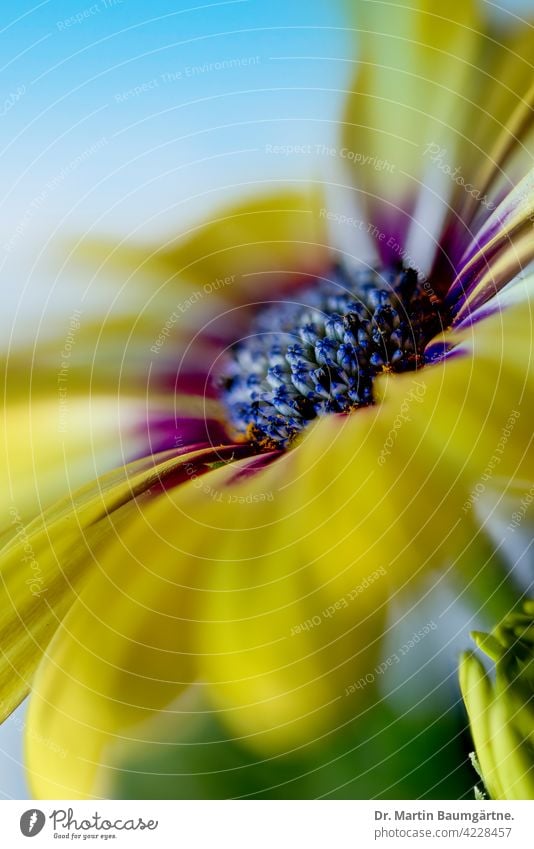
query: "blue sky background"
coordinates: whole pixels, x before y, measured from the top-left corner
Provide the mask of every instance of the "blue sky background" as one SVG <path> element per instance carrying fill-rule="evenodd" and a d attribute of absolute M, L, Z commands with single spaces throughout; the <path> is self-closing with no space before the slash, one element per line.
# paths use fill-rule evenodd
<path fill-rule="evenodd" d="M 2 74 L 2 89 L 6 94 L 23 86 L 26 91 L 7 115 L 7 137 L 11 142 L 2 157 L 4 172 L 18 182 L 11 208 L 23 212 L 40 182 L 44 184 L 93 144 L 105 140 L 101 152 L 94 155 L 49 200 L 49 211 L 54 214 L 79 201 L 77 211 L 68 217 L 73 229 L 93 223 L 95 215 L 103 214 L 102 229 L 124 231 L 146 221 L 148 211 L 156 213 L 184 197 L 227 184 L 229 178 L 256 179 L 259 157 L 265 178 L 295 172 L 295 161 L 288 170 L 280 163 L 266 163 L 262 142 L 284 143 L 284 139 L 321 139 L 337 110 L 336 90 L 345 84 L 350 65 L 340 60 L 353 56 L 351 37 L 342 31 L 343 20 L 336 4 L 247 0 L 206 4 L 163 2 L 146 3 L 125 0 L 107 8 L 102 0 L 92 5 L 49 1 L 4 31 L 6 66 Z M 219 71 L 208 66 L 227 60 L 244 64 Z M 66 20 L 85 11 L 90 16 L 66 27 Z M 108 215 L 111 197 L 126 199 Z M 201 203 L 194 201 L 186 217 L 197 213 Z M 306 163 L 297 164 L 297 171 L 306 174 Z M 131 89 L 151 86 L 137 95 Z M 161 220 L 150 229 L 160 233 Z M 30 170 L 21 176 L 22 164 Z"/>
<path fill-rule="evenodd" d="M 89 233 L 148 240 L 176 235 L 219 204 L 281 181 L 299 181 L 317 177 L 318 157 L 303 154 L 289 157 L 267 153 L 265 145 L 336 144 L 335 123 L 356 55 L 354 34 L 345 30 L 341 3 L 334 0 L 236 0 L 212 3 L 190 0 L 121 0 L 46 0 L 40 3 L 18 0 L 3 4 L 0 13 L 0 161 L 2 188 L 0 203 L 0 281 L 4 307 L 0 328 L 20 341 L 34 333 L 35 322 L 46 318 L 65 295 L 65 281 L 55 279 L 54 247 L 60 237 Z M 21 767 L 21 733 L 25 722 L 23 709 L 0 728 L 0 797 L 21 799 L 27 794 Z M 505 4 L 526 11 L 531 2 Z"/>

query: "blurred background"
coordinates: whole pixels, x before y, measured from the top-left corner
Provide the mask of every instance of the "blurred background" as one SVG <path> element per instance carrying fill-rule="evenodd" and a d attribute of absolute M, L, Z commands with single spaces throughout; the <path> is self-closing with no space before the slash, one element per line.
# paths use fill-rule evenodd
<path fill-rule="evenodd" d="M 358 53 L 355 33 L 347 29 L 341 0 L 225 0 L 211 3 L 192 0 L 46 0 L 39 2 L 19 1 L 3 5 L 0 14 L 1 71 L 0 80 L 1 149 L 0 282 L 2 297 L 0 324 L 5 348 L 46 333 L 53 312 L 76 297 L 61 263 L 61 246 L 85 233 L 146 243 L 177 236 L 219 205 L 282 183 L 297 184 L 326 177 L 330 164 L 325 148 L 336 144 L 336 125 Z M 346 784 L 346 795 L 374 795 L 373 782 L 355 785 L 349 728 L 338 747 L 333 746 L 329 766 L 299 765 L 298 774 L 316 774 L 288 790 L 289 795 L 328 793 L 329 786 Z M 28 793 L 21 764 L 25 711 L 23 706 L 0 729 L 0 793 L 3 798 L 26 798 Z M 436 754 L 450 735 L 444 718 L 403 765 L 403 776 L 390 766 L 390 796 L 405 795 L 421 785 L 421 751 L 434 747 Z M 440 646 L 430 646 L 425 684 L 433 675 L 438 689 L 452 672 L 439 662 Z M 434 611 L 456 602 L 429 591 L 419 621 L 431 622 Z M 491 6 L 493 14 L 521 13 L 532 6 L 531 0 L 516 0 Z M 251 764 L 246 781 L 251 793 L 271 778 Z M 215 779 L 200 792 L 193 781 L 171 792 L 221 794 Z M 406 715 L 403 730 L 395 729 L 395 745 L 400 748 L 412 738 L 411 718 Z M 221 746 L 220 759 L 229 769 L 240 760 L 240 753 Z M 376 718 L 371 719 L 360 761 L 370 758 Z M 283 765 L 272 773 L 272 781 L 293 781 L 291 769 Z M 460 792 L 467 792 L 474 779 L 467 772 L 454 777 Z M 455 634 L 452 627 L 448 650 L 465 647 L 465 634 Z M 382 738 L 382 755 L 374 745 L 373 759 L 387 758 L 388 739 Z M 402 708 L 402 681 L 389 680 L 388 686 L 396 691 Z M 431 795 L 452 792 L 438 783 Z M 142 788 L 124 787 L 121 792 L 143 794 Z M 156 782 L 155 797 L 170 792 Z M 288 154 L 287 146 L 304 146 L 302 150 Z M 228 795 L 241 792 L 227 784 Z"/>

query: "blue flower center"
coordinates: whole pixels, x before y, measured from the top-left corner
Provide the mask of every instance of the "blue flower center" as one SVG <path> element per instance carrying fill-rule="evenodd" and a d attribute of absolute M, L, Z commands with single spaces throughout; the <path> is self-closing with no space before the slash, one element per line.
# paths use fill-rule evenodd
<path fill-rule="evenodd" d="M 231 346 L 220 384 L 231 422 L 237 431 L 263 448 L 284 448 L 316 417 L 332 413 L 344 413 L 373 403 L 373 385 L 375 377 L 384 371 L 401 372 L 420 368 L 425 363 L 424 350 L 429 340 L 444 327 L 440 302 L 426 281 L 420 281 L 414 269 L 356 270 L 336 267 L 328 280 L 318 280 L 308 289 L 298 292 L 293 298 L 262 306 L 253 318 L 250 335 Z"/>

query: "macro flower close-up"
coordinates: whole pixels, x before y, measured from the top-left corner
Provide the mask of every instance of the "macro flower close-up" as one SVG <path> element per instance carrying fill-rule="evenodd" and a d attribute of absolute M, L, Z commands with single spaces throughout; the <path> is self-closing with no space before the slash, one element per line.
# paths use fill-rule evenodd
<path fill-rule="evenodd" d="M 526 652 L 532 652 L 531 625 L 520 604 L 531 588 L 530 505 L 534 498 L 532 403 L 534 398 L 532 293 L 534 290 L 534 28 L 517 13 L 497 17 L 491 3 L 464 0 L 443 6 L 422 0 L 360 0 L 340 5 L 337 25 L 324 25 L 324 38 L 343 33 L 344 58 L 329 57 L 343 83 L 320 84 L 322 70 L 306 84 L 278 78 L 270 90 L 259 88 L 234 121 L 226 106 L 227 93 L 195 98 L 207 124 L 191 141 L 201 169 L 216 161 L 221 186 L 230 165 L 215 145 L 211 151 L 204 135 L 211 120 L 243 158 L 228 176 L 228 192 L 205 190 L 202 214 L 196 213 L 197 190 L 180 169 L 164 172 L 165 142 L 151 138 L 151 162 L 159 157 L 166 187 L 160 210 L 156 189 L 145 214 L 134 183 L 151 185 L 141 154 L 132 142 L 132 167 L 120 203 L 137 211 L 136 225 L 121 231 L 118 191 L 107 188 L 107 227 L 96 213 L 85 229 L 59 224 L 53 234 L 55 282 L 51 295 L 43 291 L 34 331 L 5 333 L 0 572 L 2 577 L 0 703 L 6 724 L 24 701 L 24 766 L 30 793 L 36 799 L 330 798 L 472 799 L 477 778 L 468 757 L 476 748 L 488 799 L 532 798 L 532 726 L 520 751 L 529 749 L 527 776 L 518 754 L 510 793 L 493 760 L 506 746 L 488 745 L 480 692 L 480 662 L 459 652 L 469 648 L 469 631 L 488 632 L 510 615 L 530 634 Z M 277 28 L 276 12 L 259 24 L 245 2 L 225 26 L 246 35 L 250 46 L 262 34 L 262 51 L 298 51 L 286 61 L 325 66 L 332 45 L 322 47 L 323 30 L 296 4 L 303 23 Z M 137 102 L 171 84 L 163 75 L 152 86 L 130 68 L 132 84 L 114 96 L 114 109 L 127 111 L 132 135 L 150 132 Z M 254 48 L 210 72 L 241 74 L 235 90 L 247 98 L 255 85 Z M 113 174 L 120 174 L 129 144 L 106 142 L 90 156 L 108 156 Z M 261 110 L 271 96 L 279 125 L 296 131 L 278 142 Z M 249 166 L 249 124 L 255 126 L 255 147 L 279 172 Z M 317 110 L 310 119 L 314 97 L 335 102 L 336 120 Z M 30 253 L 24 222 L 7 243 Z M 309 124 L 295 117 L 299 98 L 307 98 Z M 126 133 L 105 110 L 109 138 Z M 67 166 L 62 180 L 74 179 L 84 163 Z M 293 160 L 312 162 L 292 177 Z M 306 129 L 332 133 L 323 144 Z M 185 118 L 177 118 L 181 137 L 189 137 Z M 146 51 L 158 52 L 148 29 Z M 73 209 L 86 197 L 76 188 Z M 202 27 L 216 11 L 205 7 Z"/>

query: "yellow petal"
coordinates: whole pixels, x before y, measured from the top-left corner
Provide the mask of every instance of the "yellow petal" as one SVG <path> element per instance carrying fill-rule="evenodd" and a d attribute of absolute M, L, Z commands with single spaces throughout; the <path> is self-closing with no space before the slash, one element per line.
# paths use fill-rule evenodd
<path fill-rule="evenodd" d="M 0 553 L 1 600 L 0 609 L 0 644 L 3 652 L 0 659 L 1 719 L 5 718 L 27 693 L 33 673 L 62 619 L 73 603 L 87 576 L 99 566 L 93 555 L 93 546 L 114 533 L 114 524 L 137 512 L 138 502 L 150 497 L 150 490 L 166 479 L 175 479 L 189 463 L 193 469 L 205 455 L 203 450 L 177 457 L 171 452 L 158 458 L 134 462 L 125 468 L 104 476 L 45 511 L 41 517 L 26 525 L 14 515 L 14 534 Z"/>
<path fill-rule="evenodd" d="M 4 358 L 4 411 L 0 442 L 0 470 L 4 484 L 0 498 L 0 536 L 8 535 L 14 513 L 25 523 L 69 492 L 133 458 L 160 449 L 150 436 L 161 422 L 169 422 L 169 448 L 180 434 L 180 420 L 189 418 L 218 419 L 222 412 L 214 398 L 188 395 L 192 383 L 186 381 L 186 374 L 193 374 L 182 357 L 183 332 L 179 340 L 165 337 L 161 346 L 154 345 L 166 318 L 152 316 L 152 324 L 141 316 L 101 321 L 79 320 L 72 332 L 72 341 L 43 339 L 36 341 L 34 350 L 16 350 Z M 208 355 L 204 345 L 195 348 L 195 368 L 202 369 L 201 356 L 205 357 L 206 373 L 214 360 L 213 348 Z M 199 379 L 197 393 L 203 393 L 205 380 Z"/>
<path fill-rule="evenodd" d="M 528 447 L 532 438 L 528 421 L 528 401 L 534 388 L 534 378 L 530 364 L 533 332 L 530 301 L 512 305 L 448 337 L 459 342 L 457 355 L 424 369 L 418 377 L 425 383 L 424 401 L 413 408 L 413 419 L 425 442 L 433 441 L 442 461 L 457 464 L 473 485 L 480 482 L 490 487 L 506 481 L 512 485 L 514 478 L 529 478 L 533 470 Z M 409 375 L 400 376 L 400 381 L 408 384 Z M 384 387 L 385 400 L 389 388 Z M 395 392 L 398 399 L 400 390 L 396 387 Z"/>
<path fill-rule="evenodd" d="M 139 453 L 147 441 L 141 427 L 146 414 L 143 401 L 126 397 L 119 403 L 113 395 L 80 396 L 66 384 L 56 388 L 55 396 L 16 398 L 9 401 L 4 410 L 2 436 L 0 440 L 0 471 L 3 483 L 0 499 L 0 531 L 8 534 L 18 524 L 27 522 L 56 500 L 91 479 Z"/>
<path fill-rule="evenodd" d="M 26 743 L 28 777 L 34 793 L 39 798 L 85 798 L 99 795 L 98 783 L 109 780 L 106 768 L 114 745 L 123 746 L 128 738 L 138 742 L 144 738 L 135 728 L 149 719 L 153 711 L 166 708 L 195 679 L 195 666 L 187 619 L 187 592 L 182 586 L 183 576 L 171 558 L 159 560 L 155 557 L 147 567 L 136 556 L 135 551 L 144 547 L 144 529 L 138 523 L 137 530 L 143 532 L 140 540 L 132 537 L 111 546 L 109 559 L 98 561 L 97 571 L 60 625 L 32 686 Z M 50 740 L 56 744 L 51 752 Z"/>
<path fill-rule="evenodd" d="M 456 318 L 460 320 L 486 301 L 527 266 L 534 256 L 534 249 L 532 237 L 532 226 L 534 218 L 534 169 L 532 169 L 506 197 L 477 233 L 456 280 L 453 285 L 457 287 L 459 283 L 468 288 L 468 293 Z"/>
<path fill-rule="evenodd" d="M 261 474 L 226 489 L 221 503 L 209 505 L 210 524 L 226 529 L 212 545 L 204 544 L 200 552 L 207 560 L 202 571 L 207 591 L 203 606 L 204 623 L 197 634 L 201 651 L 200 667 L 224 722 L 230 725 L 233 734 L 260 752 L 286 752 L 296 747 L 310 746 L 362 709 L 373 692 L 373 672 L 379 657 L 388 588 L 383 570 L 354 571 L 352 588 L 340 593 L 336 579 L 339 567 L 331 536 L 326 530 L 318 538 L 312 555 L 302 539 L 309 532 L 305 492 L 293 486 L 296 467 L 292 456 L 287 456 Z"/>
<path fill-rule="evenodd" d="M 533 29 L 527 24 L 494 34 L 480 3 L 457 1 L 440 10 L 428 0 L 388 2 L 351 3 L 355 26 L 361 37 L 361 55 L 353 92 L 347 105 L 343 143 L 357 154 L 353 182 L 368 213 L 369 224 L 382 254 L 398 260 L 398 250 L 405 250 L 411 264 L 428 274 L 434 263 L 448 274 L 451 265 L 456 266 L 464 247 L 506 195 L 525 177 L 532 164 L 530 152 L 534 129 L 532 71 Z M 436 245 L 441 245 L 443 256 L 439 255 Z"/>
<path fill-rule="evenodd" d="M 401 225 L 406 228 L 418 189 L 418 180 L 428 165 L 425 153 L 428 145 L 437 144 L 454 160 L 454 152 L 463 136 L 465 119 L 471 105 L 469 95 L 473 88 L 474 69 L 471 63 L 478 47 L 479 22 L 475 2 L 455 0 L 442 11 L 428 0 L 409 2 L 400 1 L 395 3 L 367 2 L 351 4 L 352 17 L 359 32 L 361 58 L 356 73 L 355 87 L 347 105 L 342 141 L 351 150 L 372 157 L 374 161 L 391 163 L 392 168 L 366 168 L 356 164 L 353 183 L 365 193 L 363 201 L 371 212 L 369 220 L 375 224 L 405 215 Z M 445 188 L 447 197 L 452 184 L 448 180 Z"/>
<path fill-rule="evenodd" d="M 486 91 L 481 93 L 480 109 L 477 113 L 477 118 L 470 123 L 473 151 L 479 150 L 485 154 L 474 163 L 472 185 L 494 205 L 523 178 L 532 166 L 531 150 L 534 127 L 534 90 L 531 61 L 534 39 L 531 23 L 514 27 L 511 32 L 500 32 L 488 50 L 486 63 L 489 71 L 485 85 Z M 476 212 L 478 206 L 477 199 L 466 194 L 462 210 L 462 218 L 467 221 L 472 218 L 467 212 Z M 476 232 L 476 226 L 471 225 L 472 232 Z"/>
<path fill-rule="evenodd" d="M 126 516 L 116 512 L 95 540 L 92 536 L 78 560 L 92 562 L 91 574 L 58 628 L 34 679 L 26 742 L 29 781 L 36 796 L 44 798 L 79 798 L 95 796 L 107 781 L 106 767 L 113 765 L 113 747 L 123 748 L 128 740 L 143 741 L 143 730 L 137 728 L 157 710 L 173 710 L 171 704 L 196 677 L 196 651 L 190 635 L 196 620 L 195 607 L 198 595 L 192 590 L 195 580 L 190 573 L 198 565 L 181 550 L 195 548 L 198 536 L 205 534 L 204 526 L 181 522 L 173 501 L 182 488 L 198 494 L 194 462 L 203 452 L 164 461 L 159 467 L 128 482 L 136 497 Z M 148 488 L 182 469 L 192 482 L 154 497 Z M 125 496 L 124 484 L 105 495 L 115 501 Z M 76 522 L 85 517 L 85 509 L 95 510 L 91 501 L 87 508 L 77 505 Z M 215 476 L 229 476 L 234 470 L 221 469 Z M 64 539 L 52 537 L 53 552 Z M 51 753 L 50 740 L 55 742 Z"/>
<path fill-rule="evenodd" d="M 278 751 L 312 742 L 355 713 L 362 687 L 351 700 L 345 690 L 374 666 L 384 613 L 382 575 L 375 575 L 348 600 L 338 599 L 336 585 L 322 582 L 314 566 L 301 552 L 302 523 L 288 514 L 288 503 L 281 492 L 288 475 L 284 462 L 272 464 L 270 471 L 234 481 L 239 463 L 212 472 L 142 504 L 116 536 L 96 551 L 99 569 L 58 632 L 36 679 L 31 718 L 32 733 L 28 744 L 33 786 L 38 795 L 53 794 L 53 783 L 79 796 L 94 793 L 97 767 L 116 736 L 126 740 L 145 713 L 170 706 L 183 680 L 192 681 L 193 671 L 186 676 L 180 652 L 193 652 L 194 665 L 223 721 L 247 744 L 261 750 Z M 52 737 L 70 756 L 50 761 L 50 753 L 39 739 Z M 321 554 L 323 566 L 329 559 L 330 539 L 324 537 Z M 144 649 L 138 666 L 132 640 Z M 105 622 L 100 622 L 103 598 L 107 600 Z M 144 646 L 151 646 L 145 661 Z"/>
<path fill-rule="evenodd" d="M 328 255 L 324 222 L 319 213 L 324 204 L 320 191 L 311 187 L 302 192 L 288 190 L 259 196 L 212 213 L 209 221 L 200 223 L 178 238 L 173 236 L 167 245 L 144 248 L 88 244 L 81 253 L 82 258 L 93 263 L 99 257 L 122 271 L 126 268 L 146 285 L 158 280 L 167 292 L 174 291 L 182 298 L 197 292 L 200 300 L 209 300 L 213 292 L 229 300 L 242 300 L 244 291 L 250 296 L 272 290 L 275 285 L 301 281 L 303 276 L 319 272 L 326 264 Z"/>

